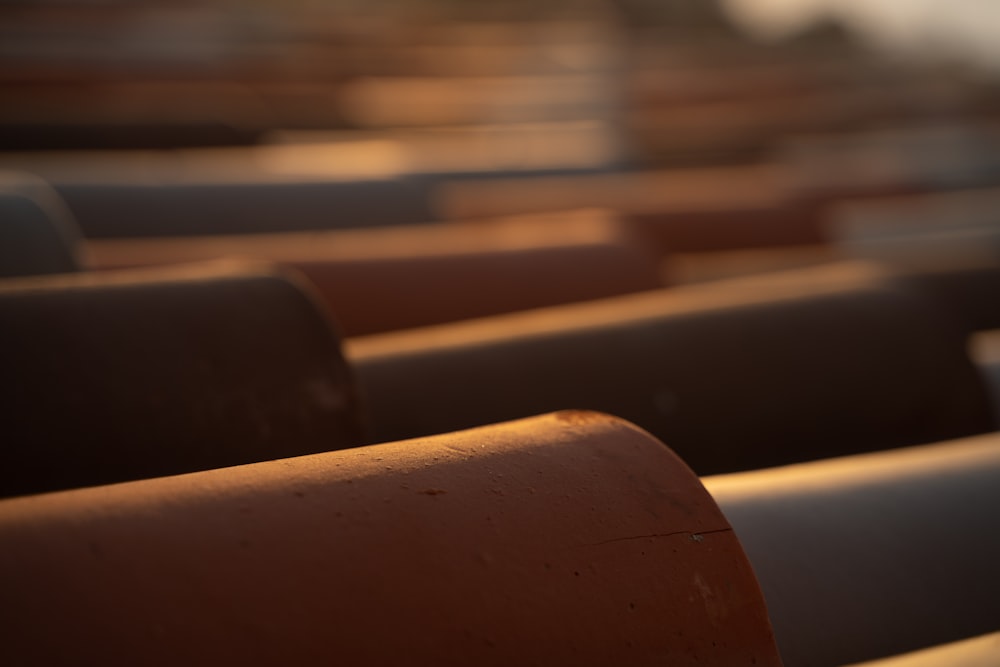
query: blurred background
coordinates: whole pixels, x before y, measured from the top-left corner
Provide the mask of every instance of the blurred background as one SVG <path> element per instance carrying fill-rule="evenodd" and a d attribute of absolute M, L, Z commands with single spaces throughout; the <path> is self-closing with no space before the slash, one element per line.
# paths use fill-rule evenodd
<path fill-rule="evenodd" d="M 1000 8 L 986 0 L 937 3 L 926 0 L 577 0 L 462 3 L 450 0 L 141 1 L 9 0 L 0 4 L 0 169 L 28 172 L 55 185 L 88 239 L 295 231 L 463 220 L 599 207 L 641 224 L 682 217 L 701 226 L 660 235 L 665 281 L 686 283 L 858 257 L 912 264 L 997 260 L 994 203 L 1000 201 L 998 136 L 1000 47 L 993 30 Z"/>
<path fill-rule="evenodd" d="M 0 73 L 4 100 L 0 140 L 5 150 L 141 148 L 376 141 L 352 159 L 386 167 L 595 167 L 744 161 L 771 158 L 794 136 L 804 133 L 920 126 L 988 124 L 996 102 L 995 78 L 1000 52 L 991 27 L 1000 10 L 988 2 L 871 1 L 777 0 L 569 0 L 540 4 L 518 0 L 475 4 L 438 0 L 243 2 L 204 0 L 157 2 L 10 0 L 1 4 Z M 422 161 L 409 154 L 430 152 L 440 142 L 442 155 Z M 461 145 L 472 165 L 444 155 Z"/>

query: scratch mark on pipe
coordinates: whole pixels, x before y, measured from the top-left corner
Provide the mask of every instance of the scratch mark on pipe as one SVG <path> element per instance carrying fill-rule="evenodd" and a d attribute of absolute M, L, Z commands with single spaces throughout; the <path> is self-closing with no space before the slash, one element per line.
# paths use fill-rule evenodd
<path fill-rule="evenodd" d="M 606 540 L 594 543 L 587 543 L 580 546 L 587 547 L 600 546 L 613 543 L 643 539 L 654 538 L 664 538 L 673 537 L 679 535 L 689 535 L 692 540 L 698 542 L 702 542 L 702 536 L 717 533 L 732 532 L 732 528 L 723 528 L 714 530 L 697 532 L 685 531 L 677 531 L 666 533 L 643 534 L 643 535 L 619 537 Z"/>

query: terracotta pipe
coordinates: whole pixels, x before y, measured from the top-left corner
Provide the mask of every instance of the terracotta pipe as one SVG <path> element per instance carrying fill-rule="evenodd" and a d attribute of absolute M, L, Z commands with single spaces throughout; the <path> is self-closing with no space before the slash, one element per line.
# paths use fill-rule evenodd
<path fill-rule="evenodd" d="M 960 122 L 950 125 L 938 123 L 851 132 L 831 132 L 789 136 L 774 149 L 771 158 L 786 167 L 793 188 L 804 194 L 814 194 L 882 192 L 891 193 L 894 188 L 905 194 L 925 193 L 933 198 L 941 190 L 976 187 L 994 183 L 998 164 L 996 156 L 997 138 L 994 130 L 984 123 Z"/>
<path fill-rule="evenodd" d="M 1000 625 L 1000 580 L 994 575 L 1000 558 L 1000 533 L 997 529 L 1000 493 L 1000 435 L 992 434 L 967 440 L 704 479 L 706 485 L 740 537 L 763 588 L 786 667 L 822 667 L 875 659 L 995 631 Z"/>
<path fill-rule="evenodd" d="M 910 653 L 865 663 L 857 663 L 854 667 L 993 667 L 1000 662 L 1000 631 L 985 635 Z"/>
<path fill-rule="evenodd" d="M 196 146 L 250 145 L 259 141 L 275 120 L 256 92 L 244 85 L 232 81 L 204 79 L 205 71 L 192 78 L 190 71 L 168 73 L 161 62 L 156 77 L 134 73 L 114 80 L 123 73 L 118 67 L 116 73 L 64 61 L 61 73 L 52 67 L 52 60 L 33 78 L 29 59 L 20 59 L 19 78 L 3 80 L 5 106 L 0 117 L 0 145 L 6 151 L 90 150 L 97 149 L 174 149 Z M 30 34 L 53 29 L 55 25 L 36 20 L 35 26 L 19 26 Z M 88 32 L 92 25 L 77 32 L 77 38 L 88 34 L 93 38 L 114 39 L 111 32 Z M 130 60 L 123 50 L 115 50 L 124 63 Z M 14 35 L 18 29 L 12 16 L 9 28 Z"/>
<path fill-rule="evenodd" d="M 941 303 L 959 312 L 972 330 L 1000 329 L 1000 310 L 997 306 L 996 295 L 1000 286 L 1000 231 L 995 212 L 1000 202 L 1000 188 L 977 188 L 860 202 L 854 201 L 844 202 L 832 210 L 828 222 L 828 233 L 844 255 L 881 261 L 891 265 L 939 299 Z"/>
<path fill-rule="evenodd" d="M 84 263 L 78 229 L 74 220 L 61 199 L 45 182 L 29 174 L 13 172 L 0 172 L 0 265 L 0 278 L 79 271 Z"/>
<path fill-rule="evenodd" d="M 343 133 L 315 130 L 297 130 L 294 116 L 318 113 L 315 107 L 308 108 L 308 98 L 330 98 L 331 88 L 308 83 L 290 88 L 265 83 L 257 92 L 274 108 L 298 97 L 306 108 L 289 111 L 291 124 L 278 124 L 267 143 L 251 146 L 176 149 L 167 152 L 152 150 L 95 150 L 8 152 L 0 154 L 0 168 L 25 170 L 57 184 L 179 185 L 203 183 L 307 182 L 354 182 L 410 176 L 428 178 L 467 178 L 512 175 L 550 175 L 558 173 L 580 173 L 611 168 L 623 159 L 615 131 L 597 122 L 551 122 L 436 128 L 400 128 Z"/>
<path fill-rule="evenodd" d="M 984 255 L 991 252 L 988 247 L 980 247 L 975 256 L 954 256 L 944 253 L 917 263 L 880 262 L 886 275 L 934 300 L 938 306 L 951 312 L 969 333 L 1000 328 L 1000 311 L 996 296 L 1000 291 L 1000 261 L 992 261 Z M 790 247 L 672 255 L 665 264 L 664 278 L 668 283 L 676 285 L 716 281 L 797 268 L 826 265 L 851 259 L 850 250 L 832 245 Z"/>
<path fill-rule="evenodd" d="M 0 283 L 0 351 L 8 391 L 2 406 L 4 445 L 0 450 L 0 497 L 185 472 L 311 453 L 360 444 L 362 437 L 353 382 L 328 321 L 295 277 L 267 265 L 224 264 L 11 280 Z"/>
<path fill-rule="evenodd" d="M 211 665 L 225 664 L 478 665 L 780 665 L 759 590 L 732 530 L 693 473 L 660 442 L 625 422 L 594 413 L 568 412 L 424 439 L 181 476 L 0 502 L 0 566 L 5 594 L 0 616 L 6 634 L 0 654 L 6 664 Z"/>
<path fill-rule="evenodd" d="M 371 230 L 149 239 L 109 239 L 89 241 L 88 247 L 97 268 L 113 268 L 217 258 L 229 255 L 271 260 L 299 269 L 316 287 L 346 336 L 364 335 L 642 291 L 664 286 L 656 259 L 613 215 L 599 211 L 578 211 L 544 219 L 503 220 L 477 225 L 422 225 Z"/>
<path fill-rule="evenodd" d="M 234 233 L 255 233 L 424 222 L 434 218 L 428 207 L 425 185 L 415 181 L 393 178 L 344 181 L 313 179 L 292 180 L 272 178 L 231 182 L 216 180 L 193 183 L 56 183 L 57 189 L 77 218 L 85 236 L 91 238 L 229 234 Z"/>
<path fill-rule="evenodd" d="M 969 155 L 967 143 L 945 131 L 905 129 L 885 132 L 832 133 L 792 138 L 771 152 L 769 161 L 747 166 L 658 170 L 609 174 L 589 174 L 531 179 L 515 178 L 443 183 L 435 195 L 441 218 L 466 219 L 594 206 L 621 211 L 664 252 L 696 252 L 781 245 L 805 245 L 828 241 L 827 217 L 829 208 L 844 198 L 872 199 L 990 181 L 995 167 L 980 155 Z M 666 140 L 694 146 L 702 140 L 669 132 Z M 947 166 L 913 157 L 928 154 L 947 156 Z M 704 114 L 699 110 L 684 122 L 704 125 Z"/>
<path fill-rule="evenodd" d="M 970 332 L 1000 329 L 1000 253 L 995 261 L 963 261 L 958 258 L 944 258 L 934 266 L 910 270 L 900 269 L 896 272 L 900 279 L 932 298 L 942 307 L 952 312 Z"/>
<path fill-rule="evenodd" d="M 430 200 L 431 188 L 442 179 L 467 180 L 517 174 L 524 176 L 588 172 L 607 168 L 620 158 L 607 128 L 554 123 L 522 128 L 447 128 L 435 131 L 403 130 L 363 133 L 355 137 L 305 143 L 281 143 L 248 147 L 202 148 L 169 151 L 115 150 L 59 152 L 10 152 L 0 156 L 0 167 L 34 173 L 49 181 L 67 201 L 88 238 L 118 238 L 259 233 L 352 228 L 427 222 L 436 219 Z"/>
<path fill-rule="evenodd" d="M 782 59 L 772 62 L 748 62 L 744 59 L 733 58 L 731 62 L 686 64 L 671 53 L 662 53 L 658 58 L 640 65 L 632 71 L 629 88 L 631 98 L 638 107 L 667 109 L 672 106 L 702 102 L 760 100 L 782 95 L 841 90 L 846 86 L 873 82 L 878 75 L 867 61 L 861 63 L 857 59 L 837 58 L 802 60 Z"/>
<path fill-rule="evenodd" d="M 851 258 L 873 261 L 881 261 L 908 268 L 923 268 L 943 262 L 972 262 L 1000 264 L 1000 227 L 981 227 L 958 230 L 943 230 L 905 235 L 869 238 L 838 243 L 844 254 Z"/>
<path fill-rule="evenodd" d="M 77 116 L 69 116 L 53 122 L 35 122 L 28 120 L 0 120 L 0 145 L 5 150 L 34 151 L 41 150 L 130 149 L 171 149 L 200 146 L 250 145 L 260 140 L 264 133 L 262 129 L 224 121 L 203 120 L 199 121 L 124 120 L 104 119 L 82 120 Z"/>
<path fill-rule="evenodd" d="M 842 244 L 849 245 L 879 239 L 895 239 L 935 233 L 968 231 L 982 228 L 993 229 L 997 227 L 996 211 L 1000 203 L 1000 187 L 985 187 L 926 193 L 864 201 L 845 201 L 832 210 L 828 225 L 830 236 Z"/>
<path fill-rule="evenodd" d="M 969 343 L 970 355 L 979 369 L 989 393 L 994 409 L 994 415 L 1000 424 L 1000 328 L 991 331 L 979 332 L 972 335 Z"/>
<path fill-rule="evenodd" d="M 862 90 L 835 87 L 777 93 L 763 96 L 668 103 L 664 105 L 647 105 L 632 109 L 628 116 L 628 128 L 635 136 L 639 160 L 646 164 L 680 164 L 699 161 L 734 162 L 765 158 L 775 145 L 790 134 L 841 130 L 879 117 L 897 121 L 910 114 L 900 108 L 899 91 L 886 89 L 884 83 L 877 88 L 873 81 Z"/>
<path fill-rule="evenodd" d="M 767 164 L 742 167 L 680 169 L 630 173 L 599 174 L 445 182 L 437 189 L 436 206 L 441 218 L 471 220 L 496 216 L 549 212 L 585 207 L 599 207 L 619 211 L 640 234 L 663 253 L 708 251 L 732 248 L 816 243 L 821 240 L 812 210 L 793 201 L 782 169 Z"/>
<path fill-rule="evenodd" d="M 818 266 L 843 260 L 836 248 L 823 244 L 812 245 L 745 249 L 737 250 L 671 254 L 668 261 L 664 262 L 665 279 L 672 285 L 682 285 L 715 281 Z"/>
<path fill-rule="evenodd" d="M 584 206 L 602 207 L 618 211 L 662 254 L 702 252 L 826 243 L 827 209 L 842 198 L 875 198 L 913 191 L 913 186 L 896 182 L 862 182 L 826 188 L 801 184 L 789 177 L 788 170 L 774 165 L 659 170 L 646 172 L 475 180 L 444 183 L 438 187 L 436 199 L 439 216 L 447 219 L 474 218 L 562 210 Z"/>
<path fill-rule="evenodd" d="M 756 468 L 770 465 L 929 442 L 992 430 L 996 426 L 983 383 L 967 356 L 963 331 L 921 296 L 890 281 L 877 267 L 851 264 L 610 299 L 348 341 L 346 349 L 367 402 L 376 441 L 402 439 L 575 406 L 618 414 L 666 441 L 700 474 Z"/>
<path fill-rule="evenodd" d="M 422 77 L 362 76 L 344 83 L 338 91 L 339 102 L 345 116 L 355 127 L 366 128 L 456 126 L 559 121 L 587 121 L 608 116 L 615 103 L 616 84 L 612 75 L 573 72 L 565 74 L 492 77 Z"/>
<path fill-rule="evenodd" d="M 1000 329 L 1000 313 L 995 296 L 1000 288 L 1000 230 L 995 213 L 1000 201 L 1000 188 L 974 188 L 970 189 L 861 201 L 843 202 L 831 210 L 827 224 L 828 234 L 844 256 L 881 261 L 893 267 L 908 279 L 939 299 L 942 304 L 960 313 L 972 330 Z"/>

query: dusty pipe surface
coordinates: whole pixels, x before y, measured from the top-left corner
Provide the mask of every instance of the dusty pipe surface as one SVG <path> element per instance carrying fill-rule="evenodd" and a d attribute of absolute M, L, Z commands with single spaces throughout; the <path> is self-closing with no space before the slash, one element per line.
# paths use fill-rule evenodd
<path fill-rule="evenodd" d="M 0 501 L 0 567 L 5 595 L 0 615 L 7 639 L 0 645 L 0 661 L 9 664 L 193 664 L 676 665 L 780 665 L 760 591 L 732 530 L 697 478 L 672 452 L 646 433 L 616 418 L 591 413 L 567 412 L 430 438 L 167 478 Z"/>
<path fill-rule="evenodd" d="M 656 257 L 610 212 L 592 210 L 526 219 L 502 219 L 474 225 L 433 224 L 363 230 L 145 239 L 105 239 L 89 241 L 88 247 L 97 268 L 150 265 L 234 256 L 276 261 L 299 269 L 315 286 L 346 336 L 371 334 L 654 289 L 663 286 Z"/>
<path fill-rule="evenodd" d="M 62 200 L 48 184 L 30 174 L 0 171 L 0 264 L 0 278 L 72 272 L 80 270 L 84 264 L 80 235 L 74 219 Z"/>
<path fill-rule="evenodd" d="M 701 475 L 930 442 L 994 430 L 995 422 L 984 383 L 968 358 L 963 330 L 919 295 L 888 280 L 877 266 L 849 265 L 670 290 L 347 341 L 347 355 L 355 369 L 377 442 L 403 439 L 576 406 L 616 414 L 638 424 L 666 442 Z"/>
<path fill-rule="evenodd" d="M 0 360 L 8 390 L 2 405 L 3 445 L 0 449 L 0 495 L 23 494 L 187 472 L 324 451 L 359 444 L 363 441 L 353 381 L 342 356 L 338 338 L 324 314 L 294 276 L 260 264 L 222 263 L 171 268 L 7 280 L 0 287 Z"/>
<path fill-rule="evenodd" d="M 1000 582 L 995 575 L 1000 556 L 1000 533 L 997 529 L 1000 493 L 1000 436 L 992 434 L 964 440 L 704 479 L 705 484 L 739 535 L 764 590 L 778 642 L 786 666 L 832 666 L 890 656 L 990 632 L 1000 626 Z"/>

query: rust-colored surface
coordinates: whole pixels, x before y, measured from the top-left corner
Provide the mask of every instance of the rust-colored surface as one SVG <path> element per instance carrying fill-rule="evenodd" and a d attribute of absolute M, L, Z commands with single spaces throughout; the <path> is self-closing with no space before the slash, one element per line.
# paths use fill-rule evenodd
<path fill-rule="evenodd" d="M 633 173 L 599 174 L 521 179 L 515 178 L 446 183 L 438 188 L 437 204 L 442 216 L 452 220 L 503 215 L 549 212 L 590 206 L 608 208 L 624 215 L 637 232 L 661 252 L 694 252 L 734 248 L 815 243 L 820 239 L 813 214 L 793 202 L 783 170 L 770 165 L 666 170 Z"/>
<path fill-rule="evenodd" d="M 561 214 L 544 219 L 500 220 L 473 225 L 426 225 L 370 230 L 151 239 L 94 240 L 87 244 L 99 269 L 239 256 L 271 260 L 298 268 L 314 283 L 345 335 L 364 335 L 617 295 L 662 287 L 655 257 L 611 213 L 591 210 Z"/>
<path fill-rule="evenodd" d="M 601 410 L 631 420 L 665 441 L 701 475 L 936 441 L 990 431 L 996 427 L 984 385 L 968 358 L 964 331 L 920 294 L 888 279 L 880 268 L 862 264 L 840 265 L 668 290 L 348 341 L 347 352 L 366 398 L 376 439 L 390 441 L 573 407 Z"/>
<path fill-rule="evenodd" d="M 4 664 L 180 664 L 663 665 L 779 665 L 760 592 L 734 533 L 694 474 L 661 443 L 625 422 L 599 414 L 568 412 L 425 439 L 154 480 L 0 502 L 0 566 L 5 596 L 0 615 L 6 638 L 0 652 Z"/>
<path fill-rule="evenodd" d="M 3 446 L 0 450 L 0 495 L 13 495 L 172 474 L 311 453 L 360 444 L 362 436 L 353 381 L 340 352 L 339 341 L 321 311 L 293 277 L 267 265 L 224 263 L 171 268 L 7 280 L 0 288 L 0 359 L 7 390 L 2 404 Z"/>
<path fill-rule="evenodd" d="M 882 173 L 852 173 L 846 177 L 837 171 L 837 167 L 816 159 L 820 164 L 791 165 L 774 162 L 740 166 L 667 169 L 623 173 L 521 178 L 503 178 L 445 182 L 437 188 L 436 204 L 442 218 L 457 219 L 556 211 L 591 206 L 619 211 L 642 237 L 664 254 L 702 252 L 826 243 L 829 239 L 828 209 L 843 199 L 870 199 L 923 191 L 928 185 L 913 181 L 913 175 L 902 172 Z M 808 177 L 798 174 L 799 168 L 809 171 Z"/>

